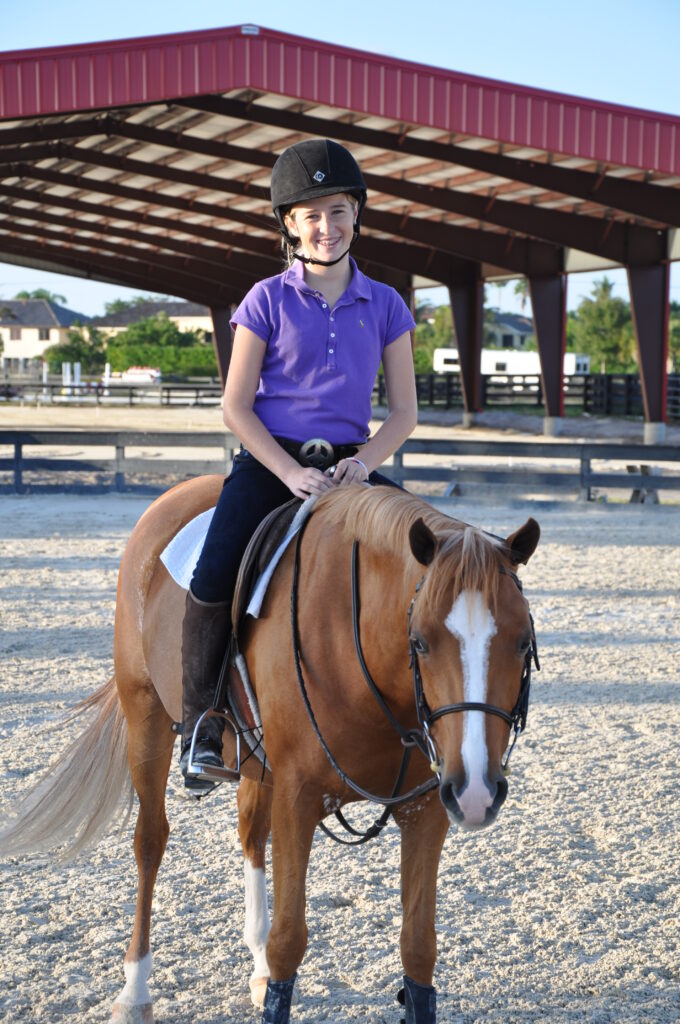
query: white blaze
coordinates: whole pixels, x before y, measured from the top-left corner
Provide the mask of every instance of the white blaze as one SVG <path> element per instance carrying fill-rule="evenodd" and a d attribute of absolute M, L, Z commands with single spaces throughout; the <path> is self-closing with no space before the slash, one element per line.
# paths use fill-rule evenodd
<path fill-rule="evenodd" d="M 263 869 L 254 867 L 246 858 L 244 864 L 245 886 L 245 919 L 244 938 L 254 960 L 254 968 L 251 977 L 251 995 L 255 1005 L 261 1005 L 264 993 L 264 986 L 253 984 L 269 977 L 269 970 L 266 958 L 266 944 L 270 928 L 265 873 Z"/>
<path fill-rule="evenodd" d="M 463 591 L 456 600 L 445 621 L 446 628 L 459 640 L 464 683 L 464 702 L 485 703 L 487 695 L 487 682 L 490 641 L 497 631 L 495 621 L 478 591 Z M 487 808 L 492 804 L 493 800 L 485 781 L 488 763 L 488 751 L 486 743 L 485 714 L 480 711 L 465 711 L 461 752 L 466 775 L 466 783 L 458 802 L 467 823 L 480 824 L 484 821 Z"/>

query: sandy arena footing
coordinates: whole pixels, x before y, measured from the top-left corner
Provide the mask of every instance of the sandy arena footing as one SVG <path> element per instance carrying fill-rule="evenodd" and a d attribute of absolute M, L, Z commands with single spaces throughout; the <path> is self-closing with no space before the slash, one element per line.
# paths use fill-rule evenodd
<path fill-rule="evenodd" d="M 678 641 L 680 518 L 675 507 L 498 505 L 485 511 L 468 503 L 447 510 L 496 532 L 510 532 L 533 513 L 544 528 L 541 546 L 522 574 L 534 614 L 543 668 L 536 677 L 527 731 L 515 751 L 508 799 L 495 828 L 479 834 L 448 833 L 441 865 L 437 916 L 439 1019 L 447 1024 L 505 1024 L 598 1022 L 671 1024 L 680 1020 L 677 750 L 680 721 Z M 0 729 L 4 816 L 73 734 L 57 727 L 65 710 L 105 681 L 110 673 L 116 570 L 127 536 L 148 502 L 135 496 L 54 496 L 0 498 L 2 662 Z M 0 864 L 0 899 L 6 942 L 0 970 L 0 1021 L 49 1023 L 105 1021 L 123 981 L 123 958 L 132 928 L 136 878 L 130 825 L 73 865 L 61 868 L 47 854 Z M 171 771 L 167 808 L 172 830 L 154 898 L 152 993 L 157 1021 L 166 1024 L 256 1024 L 260 1019 L 248 1000 L 249 954 L 241 938 L 244 920 L 241 859 L 236 828 L 235 788 L 226 787 L 198 807 L 184 800 L 176 764 Z M 400 916 L 397 831 L 393 825 L 378 844 L 341 852 L 319 833 L 312 853 L 308 889 L 309 948 L 301 969 L 294 1024 L 361 1022 L 397 1024 L 401 1013 L 394 999 L 401 975 L 398 947 Z M 372 821 L 375 811 L 355 809 L 351 816 Z"/>

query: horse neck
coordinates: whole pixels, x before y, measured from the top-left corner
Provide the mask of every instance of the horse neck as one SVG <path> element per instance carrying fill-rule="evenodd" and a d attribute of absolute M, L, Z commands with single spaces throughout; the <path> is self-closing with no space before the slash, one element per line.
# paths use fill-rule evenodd
<path fill-rule="evenodd" d="M 396 553 L 387 555 L 362 546 L 359 552 L 359 582 L 361 613 L 360 622 L 361 643 L 368 663 L 375 666 L 375 679 L 386 697 L 399 705 L 410 706 L 413 702 L 412 682 L 409 669 L 408 610 L 421 574 L 411 557 L 407 560 Z"/>

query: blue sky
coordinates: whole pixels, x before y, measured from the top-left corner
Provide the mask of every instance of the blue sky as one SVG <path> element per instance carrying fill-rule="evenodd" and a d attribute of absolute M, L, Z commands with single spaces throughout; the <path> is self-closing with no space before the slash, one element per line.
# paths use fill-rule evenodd
<path fill-rule="evenodd" d="M 342 4 L 318 3 L 286 4 L 269 0 L 237 0 L 225 3 L 214 0 L 195 0 L 185 7 L 155 0 L 117 0 L 112 4 L 85 4 L 80 0 L 26 0 L 12 6 L 12 17 L 3 19 L 0 44 L 4 51 L 210 28 L 251 22 L 273 29 L 469 73 L 674 114 L 680 113 L 680 77 L 677 71 L 677 50 L 680 37 L 680 1 L 668 0 L 577 0 L 561 5 L 539 0 L 486 0 L 482 3 L 454 0 L 431 0 L 423 5 L 403 0 L 343 0 Z M 67 297 L 69 306 L 87 314 L 101 313 L 105 300 L 134 293 L 129 290 L 0 264 L 0 296 L 9 297 L 22 288 L 46 287 Z M 572 309 L 591 288 L 595 275 L 583 274 L 570 276 L 567 302 Z M 508 309 L 519 309 L 511 284 L 499 293 L 493 286 L 488 299 Z M 616 281 L 618 295 L 628 298 L 624 271 L 609 271 L 608 276 Z M 680 272 L 671 274 L 671 297 L 680 301 Z"/>

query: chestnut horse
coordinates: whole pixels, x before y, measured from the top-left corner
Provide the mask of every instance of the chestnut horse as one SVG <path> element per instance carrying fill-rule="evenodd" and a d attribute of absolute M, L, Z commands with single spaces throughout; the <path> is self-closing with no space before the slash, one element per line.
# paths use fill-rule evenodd
<path fill-rule="evenodd" d="M 502 763 L 512 725 L 517 733 L 526 714 L 527 665 L 533 652 L 533 626 L 514 567 L 527 561 L 538 543 L 539 528 L 532 519 L 504 541 L 442 514 L 416 497 L 389 487 L 352 486 L 335 489 L 320 498 L 298 542 L 290 545 L 274 574 L 258 620 L 248 620 L 239 638 L 259 704 L 268 768 L 248 759 L 238 793 L 239 829 L 245 859 L 246 939 L 255 960 L 250 993 L 255 1004 L 265 1004 L 263 1021 L 287 1024 L 292 983 L 306 947 L 305 882 L 312 839 L 320 821 L 367 790 L 387 803 L 401 773 L 401 795 L 415 791 L 416 799 L 391 807 L 401 833 L 403 921 L 401 939 L 408 1024 L 434 1024 L 433 974 L 436 952 L 434 921 L 437 871 L 442 846 L 450 823 L 472 829 L 492 823 L 508 792 Z M 181 717 L 181 624 L 185 593 L 172 579 L 158 557 L 180 527 L 216 503 L 222 478 L 202 477 L 173 488 L 149 506 L 132 533 L 120 567 L 114 637 L 114 677 L 82 706 L 94 712 L 94 720 L 56 765 L 15 822 L 0 837 L 0 849 L 17 852 L 74 836 L 71 853 L 90 844 L 102 833 L 133 786 L 140 800 L 134 842 L 139 881 L 134 929 L 125 960 L 126 984 L 115 1002 L 110 1020 L 119 1024 L 146 1024 L 154 1020 L 149 989 L 151 896 L 169 832 L 164 794 L 175 740 L 172 724 Z M 271 829 L 275 913 L 270 928 L 263 859 Z M 231 729 L 225 729 L 224 762 L 234 764 L 235 741 Z M 414 753 L 402 770 L 402 754 L 410 742 L 427 754 Z M 295 617 L 291 623 L 291 584 L 295 578 Z M 352 563 L 355 550 L 360 571 L 353 581 Z"/>

